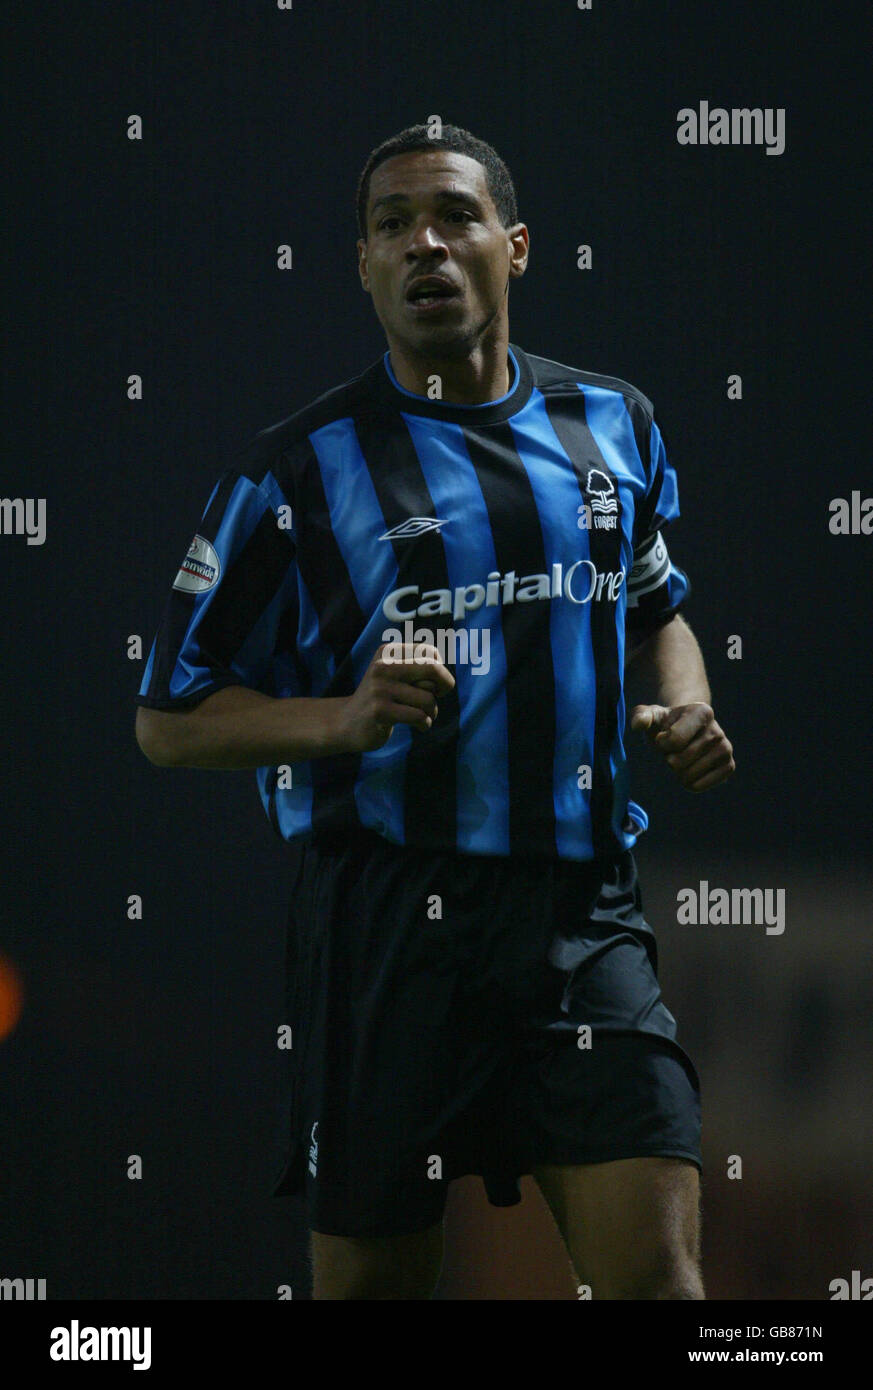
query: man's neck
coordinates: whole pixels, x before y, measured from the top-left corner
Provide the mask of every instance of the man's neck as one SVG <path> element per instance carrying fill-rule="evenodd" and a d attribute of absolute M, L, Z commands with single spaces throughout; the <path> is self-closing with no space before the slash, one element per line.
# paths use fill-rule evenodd
<path fill-rule="evenodd" d="M 506 343 L 499 352 L 486 352 L 480 347 L 469 357 L 462 359 L 441 359 L 431 355 L 426 360 L 407 354 L 396 348 L 390 350 L 391 368 L 399 385 L 415 394 L 443 401 L 448 404 L 484 404 L 501 398 L 508 393 L 512 376 Z M 439 395 L 434 395 L 434 377 L 439 378 Z"/>

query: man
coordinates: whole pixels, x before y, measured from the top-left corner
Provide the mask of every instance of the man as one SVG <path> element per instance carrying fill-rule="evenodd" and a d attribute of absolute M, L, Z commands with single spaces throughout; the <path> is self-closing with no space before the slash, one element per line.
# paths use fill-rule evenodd
<path fill-rule="evenodd" d="M 554 1215 L 577 1275 L 595 1298 L 703 1298 L 698 1252 L 699 1084 L 657 986 L 655 938 L 644 919 L 631 849 L 648 820 L 627 795 L 623 669 L 632 659 L 654 694 L 632 714 L 687 789 L 701 792 L 733 772 L 732 748 L 714 718 L 700 648 L 677 610 L 690 585 L 669 557 L 660 529 L 678 515 L 676 483 L 650 403 L 634 386 L 529 355 L 508 339 L 508 284 L 527 269 L 529 241 L 507 169 L 491 147 L 451 125 L 434 141 L 419 125 L 373 151 L 358 183 L 359 273 L 386 334 L 389 350 L 367 370 L 261 435 L 216 485 L 171 595 L 138 695 L 137 740 L 158 765 L 257 769 L 260 793 L 273 827 L 295 855 L 288 941 L 288 1023 L 292 1025 L 288 1150 L 275 1192 L 307 1192 L 316 1298 L 428 1298 L 439 1274 L 447 1182 L 466 1173 L 481 1173 L 493 1204 L 518 1202 L 518 1176 L 533 1173 Z"/>

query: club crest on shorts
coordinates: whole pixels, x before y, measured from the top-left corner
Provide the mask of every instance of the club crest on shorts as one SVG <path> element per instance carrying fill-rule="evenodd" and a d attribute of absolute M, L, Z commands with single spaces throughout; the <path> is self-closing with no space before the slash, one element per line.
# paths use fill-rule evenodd
<path fill-rule="evenodd" d="M 173 584 L 174 589 L 190 593 L 198 593 L 212 588 L 218 580 L 221 570 L 220 560 L 213 546 L 203 537 L 198 534 L 194 536 L 185 558 Z"/>

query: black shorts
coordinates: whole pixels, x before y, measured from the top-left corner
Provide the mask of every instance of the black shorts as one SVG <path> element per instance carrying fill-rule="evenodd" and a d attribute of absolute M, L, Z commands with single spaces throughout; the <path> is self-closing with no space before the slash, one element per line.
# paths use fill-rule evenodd
<path fill-rule="evenodd" d="M 540 1164 L 582 1164 L 652 1155 L 681 1157 L 701 1168 L 699 1082 L 692 1062 L 675 1040 L 676 1022 L 660 998 L 655 937 L 643 917 L 633 855 L 627 851 L 613 865 L 499 858 L 397 846 L 367 830 L 342 839 L 313 835 L 288 846 L 295 860 L 288 932 L 286 1022 L 292 1029 L 282 1127 L 282 1166 L 272 1194 L 305 1193 L 310 1227 L 320 1233 L 359 1237 L 395 1235 L 421 1230 L 441 1219 L 450 1180 L 466 1174 L 481 1174 L 490 1203 L 504 1207 L 520 1201 L 518 1178 Z"/>

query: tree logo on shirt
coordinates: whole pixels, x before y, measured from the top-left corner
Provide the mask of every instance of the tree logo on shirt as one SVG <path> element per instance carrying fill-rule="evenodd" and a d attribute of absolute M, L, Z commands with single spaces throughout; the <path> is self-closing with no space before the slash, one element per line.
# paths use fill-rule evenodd
<path fill-rule="evenodd" d="M 589 472 L 585 490 L 591 500 L 590 508 L 593 515 L 594 527 L 598 529 L 615 529 L 617 523 L 618 503 L 615 485 L 612 479 L 600 469 L 592 468 Z M 580 513 L 585 508 L 579 507 Z"/>
<path fill-rule="evenodd" d="M 205 538 L 198 534 L 193 539 L 172 587 L 177 590 L 189 593 L 200 593 L 212 588 L 218 581 L 221 570 L 220 560 L 213 546 Z"/>
<path fill-rule="evenodd" d="M 594 468 L 589 472 L 586 486 L 586 490 L 592 500 L 592 509 L 595 513 L 608 514 L 617 512 L 618 508 L 615 486 L 611 478 L 601 470 Z"/>

